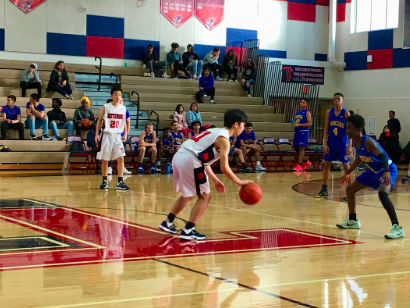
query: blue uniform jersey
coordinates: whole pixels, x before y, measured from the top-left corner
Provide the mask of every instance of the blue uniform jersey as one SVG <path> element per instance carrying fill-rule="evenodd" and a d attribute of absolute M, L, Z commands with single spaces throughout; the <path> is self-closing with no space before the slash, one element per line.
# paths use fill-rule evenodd
<path fill-rule="evenodd" d="M 383 166 L 380 159 L 372 152 L 368 151 L 365 146 L 365 142 L 367 139 L 371 139 L 371 137 L 365 136 L 363 136 L 362 141 L 360 147 L 355 143 L 356 152 L 358 156 L 360 156 L 361 160 L 366 164 L 369 169 L 376 173 L 383 171 Z M 385 154 L 388 158 L 389 162 L 390 165 L 392 162 L 382 147 L 376 142 L 375 142 L 380 151 Z"/>
<path fill-rule="evenodd" d="M 164 138 L 164 135 L 162 138 L 162 143 L 163 147 L 168 148 L 172 147 L 171 146 L 171 144 L 172 138 L 170 134 L 168 137 L 169 138 Z"/>
<path fill-rule="evenodd" d="M 249 144 L 253 144 L 254 141 L 257 140 L 254 131 L 252 131 L 248 134 L 247 135 L 245 129 L 237 138 L 235 142 L 235 147 L 237 148 L 241 148 L 241 145 L 240 140 L 242 140 L 244 144 L 249 145 Z"/>
<path fill-rule="evenodd" d="M 328 137 L 333 138 L 346 138 L 346 120 L 345 115 L 347 110 L 343 108 L 338 116 L 335 115 L 335 111 L 333 107 L 330 111 L 329 116 L 329 128 Z"/>
<path fill-rule="evenodd" d="M 153 142 L 153 138 L 152 133 L 148 135 L 147 133 L 144 137 L 144 142 L 147 143 L 151 143 Z"/>
<path fill-rule="evenodd" d="M 308 111 L 307 109 L 303 110 L 299 110 L 296 112 L 295 119 L 295 124 L 305 124 L 307 123 L 307 119 L 306 115 Z M 304 132 L 309 131 L 309 128 L 307 127 L 295 127 L 295 133 L 303 131 Z"/>
<path fill-rule="evenodd" d="M 177 134 L 172 131 L 171 133 L 174 139 L 174 144 L 175 146 L 179 146 L 182 145 L 182 135 L 180 131 Z"/>

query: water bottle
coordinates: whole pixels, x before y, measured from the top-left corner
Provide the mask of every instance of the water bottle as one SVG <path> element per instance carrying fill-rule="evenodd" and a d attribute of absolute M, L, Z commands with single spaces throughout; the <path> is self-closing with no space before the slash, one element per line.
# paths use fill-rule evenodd
<path fill-rule="evenodd" d="M 170 174 L 171 168 L 170 162 L 168 160 L 166 163 L 166 174 Z"/>
<path fill-rule="evenodd" d="M 293 124 L 295 124 L 293 117 L 291 120 L 290 118 L 290 123 Z"/>

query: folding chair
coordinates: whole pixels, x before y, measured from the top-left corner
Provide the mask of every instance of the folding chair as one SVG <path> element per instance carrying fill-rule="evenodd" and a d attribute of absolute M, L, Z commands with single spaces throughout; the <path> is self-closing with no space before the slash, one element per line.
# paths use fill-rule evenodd
<path fill-rule="evenodd" d="M 274 158 L 272 157 L 278 158 L 281 156 L 281 152 L 277 150 L 277 143 L 275 139 L 271 137 L 263 137 L 261 144 L 261 149 L 260 154 L 262 157 L 262 163 L 261 161 L 262 166 L 265 166 L 270 172 L 271 163 L 276 172 L 276 170 L 278 166 L 278 159 L 274 160 L 267 159 L 270 158 Z"/>
<path fill-rule="evenodd" d="M 297 154 L 293 147 L 293 146 L 291 142 L 288 138 L 283 137 L 279 137 L 277 143 L 277 148 L 279 152 L 280 150 L 280 156 L 278 162 L 278 167 L 279 165 L 285 170 L 286 170 L 286 166 L 287 164 L 291 171 L 294 165 L 295 166 L 297 162 Z M 288 157 L 292 159 L 293 160 L 284 160 L 284 158 L 288 158 Z"/>
<path fill-rule="evenodd" d="M 95 169 L 95 164 L 93 156 L 90 150 L 88 150 L 84 142 L 80 136 L 73 135 L 66 137 L 66 152 L 68 152 L 68 169 L 71 175 L 71 170 L 80 170 L 90 172 L 91 169 Z M 75 151 L 70 151 L 71 147 L 75 145 L 78 146 L 79 149 Z M 86 160 L 79 161 L 81 157 Z M 73 162 L 72 158 L 77 158 Z"/>
<path fill-rule="evenodd" d="M 309 137 L 308 142 L 308 146 L 306 150 L 305 151 L 305 155 L 309 160 L 312 164 L 313 169 L 317 171 L 322 163 L 324 154 L 323 150 L 312 150 L 311 147 L 314 148 L 311 146 L 318 146 L 318 143 L 316 139 L 312 137 Z"/>

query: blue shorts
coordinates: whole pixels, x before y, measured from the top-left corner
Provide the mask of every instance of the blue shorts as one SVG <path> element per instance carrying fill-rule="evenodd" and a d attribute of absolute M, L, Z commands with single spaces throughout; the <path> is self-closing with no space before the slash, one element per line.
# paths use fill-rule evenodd
<path fill-rule="evenodd" d="M 356 181 L 361 184 L 366 186 L 371 187 L 375 190 L 378 190 L 380 185 L 382 182 L 382 178 L 384 171 L 379 172 L 375 173 L 369 169 L 368 169 L 356 178 Z M 395 164 L 391 163 L 389 167 L 389 171 L 391 179 L 391 186 L 392 190 L 394 189 L 395 181 L 397 177 L 397 168 Z"/>
<path fill-rule="evenodd" d="M 295 149 L 301 147 L 307 147 L 308 143 L 309 133 L 309 131 L 302 131 L 298 132 L 295 132 L 293 140 L 293 146 Z"/>
<path fill-rule="evenodd" d="M 348 155 L 347 156 L 348 139 L 346 138 L 328 138 L 328 140 L 327 144 L 329 148 L 329 154 L 324 154 L 324 161 L 339 161 L 343 163 L 349 163 L 350 159 Z"/>

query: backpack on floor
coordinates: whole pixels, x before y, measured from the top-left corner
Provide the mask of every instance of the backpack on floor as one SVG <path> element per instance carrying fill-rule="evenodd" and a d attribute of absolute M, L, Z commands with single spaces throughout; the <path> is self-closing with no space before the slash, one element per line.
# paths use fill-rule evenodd
<path fill-rule="evenodd" d="M 0 145 L 0 152 L 11 152 L 11 149 L 4 145 Z"/>

